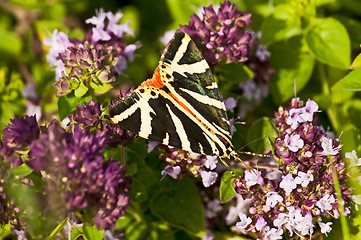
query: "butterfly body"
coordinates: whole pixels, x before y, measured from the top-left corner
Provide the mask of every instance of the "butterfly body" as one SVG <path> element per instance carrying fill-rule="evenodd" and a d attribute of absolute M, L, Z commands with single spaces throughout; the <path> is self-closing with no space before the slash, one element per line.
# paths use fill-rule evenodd
<path fill-rule="evenodd" d="M 230 127 L 225 107 L 210 69 L 206 61 L 189 36 L 182 32 L 178 31 L 165 49 L 158 66 L 155 71 L 152 78 L 145 81 L 129 95 L 109 111 L 112 121 L 146 139 L 160 142 L 164 144 L 185 150 L 208 155 L 218 155 L 222 160 L 226 158 L 235 159 L 237 155 L 231 142 Z"/>

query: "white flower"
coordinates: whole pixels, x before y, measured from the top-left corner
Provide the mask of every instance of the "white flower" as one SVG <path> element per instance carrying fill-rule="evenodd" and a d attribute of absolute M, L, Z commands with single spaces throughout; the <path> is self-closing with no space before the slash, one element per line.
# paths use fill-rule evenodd
<path fill-rule="evenodd" d="M 282 239 L 283 231 L 283 229 L 281 228 L 275 229 L 277 228 L 272 228 L 270 229 L 266 232 L 264 236 L 264 240 L 273 240 Z"/>
<path fill-rule="evenodd" d="M 268 192 L 266 195 L 267 199 L 266 200 L 266 205 L 272 208 L 275 207 L 278 202 L 282 202 L 283 201 L 283 197 L 277 193 L 275 192 Z"/>
<path fill-rule="evenodd" d="M 247 215 L 243 213 L 239 213 L 239 215 L 240 221 L 236 223 L 236 227 L 240 229 L 240 230 L 244 230 L 252 221 L 253 220 L 249 217 L 247 217 Z"/>
<path fill-rule="evenodd" d="M 255 170 L 249 171 L 251 170 L 246 170 L 245 173 L 245 179 L 247 187 L 250 187 L 257 184 L 262 185 L 263 185 L 264 182 L 260 172 L 254 169 Z"/>
<path fill-rule="evenodd" d="M 345 153 L 345 157 L 349 159 L 350 161 L 350 166 L 361 166 L 361 158 L 358 158 L 356 154 L 356 151 L 354 150 L 351 152 L 349 152 Z"/>
<path fill-rule="evenodd" d="M 292 152 L 296 152 L 304 146 L 304 142 L 302 138 L 300 138 L 300 135 L 296 134 L 291 135 L 291 136 L 287 134 L 285 137 L 284 141 L 287 148 L 289 148 Z"/>
<path fill-rule="evenodd" d="M 167 165 L 164 170 L 163 169 L 161 173 L 164 177 L 164 175 L 168 175 L 175 179 L 177 179 L 179 174 L 180 174 L 181 170 L 180 166 L 175 166 Z"/>
<path fill-rule="evenodd" d="M 226 222 L 229 226 L 230 225 L 236 222 L 239 213 L 242 212 L 246 212 L 250 203 L 253 200 L 249 199 L 243 199 L 242 196 L 238 195 L 236 195 L 237 201 L 237 205 L 235 206 L 231 206 L 229 209 L 229 211 L 226 217 Z"/>
<path fill-rule="evenodd" d="M 286 193 L 290 193 L 294 189 L 297 187 L 297 184 L 291 173 L 289 173 L 285 176 L 282 176 L 282 181 L 280 183 L 280 187 L 285 190 Z"/>
<path fill-rule="evenodd" d="M 324 155 L 335 155 L 339 153 L 339 149 L 337 148 L 333 148 L 333 140 L 326 137 L 322 137 L 321 139 L 323 151 L 319 154 Z"/>
<path fill-rule="evenodd" d="M 319 225 L 321 229 L 321 233 L 324 233 L 327 237 L 327 233 L 328 233 L 333 229 L 329 226 L 334 223 L 330 222 L 324 223 L 322 222 L 318 222 Z"/>
<path fill-rule="evenodd" d="M 215 183 L 216 179 L 217 179 L 218 175 L 216 172 L 208 171 L 202 171 L 198 172 L 200 173 L 202 180 L 203 185 L 206 187 L 208 187 Z"/>
<path fill-rule="evenodd" d="M 307 172 L 308 173 L 305 173 L 301 171 L 298 172 L 298 176 L 295 179 L 295 180 L 297 184 L 301 184 L 302 187 L 307 187 L 310 181 L 311 183 L 314 179 L 314 178 L 311 172 L 310 171 L 309 169 Z"/>
<path fill-rule="evenodd" d="M 204 211 L 207 218 L 214 218 L 217 214 L 217 212 L 221 211 L 223 209 L 222 207 L 219 199 L 214 199 L 210 201 L 208 201 L 206 206 L 205 211 Z"/>
<path fill-rule="evenodd" d="M 206 158 L 203 163 L 205 167 L 211 169 L 209 170 L 214 170 L 216 167 L 218 162 L 218 158 L 217 156 L 213 156 L 207 155 Z"/>
<path fill-rule="evenodd" d="M 328 194 L 327 193 L 324 197 L 319 200 L 316 204 L 317 208 L 318 206 L 322 212 L 332 210 L 332 204 L 335 203 L 335 199 L 333 195 Z"/>

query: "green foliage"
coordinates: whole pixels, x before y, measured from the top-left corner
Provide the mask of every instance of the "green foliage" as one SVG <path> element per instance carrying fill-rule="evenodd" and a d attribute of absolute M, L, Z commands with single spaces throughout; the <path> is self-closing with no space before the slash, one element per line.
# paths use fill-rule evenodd
<path fill-rule="evenodd" d="M 221 182 L 220 185 L 220 199 L 221 203 L 226 203 L 232 199 L 236 194 L 235 189 L 234 191 L 233 183 L 232 178 L 233 180 L 233 176 L 232 172 L 228 171 L 226 171 L 222 176 Z"/>

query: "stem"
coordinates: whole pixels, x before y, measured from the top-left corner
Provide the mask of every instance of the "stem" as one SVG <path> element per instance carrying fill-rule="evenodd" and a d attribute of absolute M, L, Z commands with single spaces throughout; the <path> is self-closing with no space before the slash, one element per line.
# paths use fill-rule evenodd
<path fill-rule="evenodd" d="M 327 114 L 331 123 L 335 130 L 335 132 L 339 132 L 339 124 L 337 120 L 337 116 L 335 107 L 332 100 L 332 93 L 329 86 L 326 74 L 325 67 L 322 63 L 318 62 L 317 61 L 317 66 L 319 73 L 319 78 L 321 82 L 322 93 L 327 96 L 331 100 L 329 108 L 327 110 Z"/>
<path fill-rule="evenodd" d="M 344 240 L 348 240 L 352 238 L 350 238 L 350 233 L 349 228 L 346 217 L 344 214 L 344 200 L 343 200 L 339 182 L 338 174 L 336 170 L 334 165 L 331 166 L 332 170 L 332 176 L 334 183 L 334 187 L 336 194 L 338 205 L 338 212 L 339 210 L 341 224 L 342 234 Z"/>

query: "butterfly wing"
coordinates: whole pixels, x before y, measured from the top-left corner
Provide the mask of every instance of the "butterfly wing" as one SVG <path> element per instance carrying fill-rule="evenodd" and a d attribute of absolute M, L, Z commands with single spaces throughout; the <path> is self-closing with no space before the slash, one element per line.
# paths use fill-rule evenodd
<path fill-rule="evenodd" d="M 233 148 L 229 131 L 229 125 L 224 104 L 220 96 L 218 89 L 208 65 L 190 37 L 182 32 L 177 32 L 166 48 L 161 58 L 159 65 L 152 78 L 144 82 L 130 95 L 110 110 L 110 116 L 114 122 L 146 139 L 162 142 L 164 144 L 190 151 L 210 155 L 227 156 Z"/>

